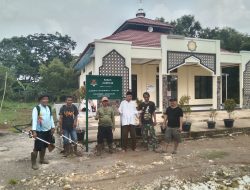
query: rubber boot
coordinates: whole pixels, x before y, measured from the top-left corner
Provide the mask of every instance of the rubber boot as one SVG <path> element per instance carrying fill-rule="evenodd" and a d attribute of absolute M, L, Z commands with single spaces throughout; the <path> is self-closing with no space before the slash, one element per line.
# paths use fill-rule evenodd
<path fill-rule="evenodd" d="M 36 161 L 38 152 L 37 151 L 33 151 L 32 153 L 31 151 L 31 157 L 32 169 L 36 170 L 40 169 L 39 168 Z"/>
<path fill-rule="evenodd" d="M 70 154 L 70 144 L 65 144 L 64 146 L 65 148 L 64 157 L 68 157 Z"/>
<path fill-rule="evenodd" d="M 102 150 L 102 144 L 98 144 L 97 147 L 97 151 L 96 155 L 99 156 L 101 156 Z"/>
<path fill-rule="evenodd" d="M 73 155 L 74 151 L 72 144 L 70 142 L 69 147 L 69 154 L 72 155 Z"/>
<path fill-rule="evenodd" d="M 81 153 L 77 151 L 77 145 L 74 145 L 74 154 L 77 156 L 81 157 L 83 155 Z"/>
<path fill-rule="evenodd" d="M 113 148 L 112 144 L 110 144 L 108 145 L 109 149 L 109 153 L 112 154 L 113 152 Z"/>
<path fill-rule="evenodd" d="M 59 153 L 64 154 L 65 154 L 65 144 L 63 144 L 63 150 Z"/>
<path fill-rule="evenodd" d="M 39 151 L 40 159 L 40 163 L 43 164 L 49 164 L 49 161 L 45 159 L 45 157 L 46 149 L 41 150 L 43 151 Z"/>

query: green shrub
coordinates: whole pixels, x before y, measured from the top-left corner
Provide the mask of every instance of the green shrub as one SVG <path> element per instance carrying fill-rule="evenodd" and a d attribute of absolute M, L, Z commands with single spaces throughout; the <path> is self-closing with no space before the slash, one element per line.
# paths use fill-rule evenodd
<path fill-rule="evenodd" d="M 225 100 L 224 104 L 224 108 L 227 112 L 229 116 L 229 119 L 231 119 L 231 116 L 236 107 L 236 103 L 234 99 L 229 99 Z"/>

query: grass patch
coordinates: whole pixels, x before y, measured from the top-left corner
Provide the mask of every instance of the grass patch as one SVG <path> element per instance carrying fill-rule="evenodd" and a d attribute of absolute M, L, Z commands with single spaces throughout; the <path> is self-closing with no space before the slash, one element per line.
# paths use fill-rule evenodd
<path fill-rule="evenodd" d="M 8 128 L 13 125 L 16 124 L 26 124 L 31 122 L 31 116 L 32 108 L 38 103 L 34 103 L 12 102 L 5 101 L 3 105 L 2 113 L 1 111 L 0 114 L 0 127 L 3 128 Z"/>
<path fill-rule="evenodd" d="M 229 155 L 229 153 L 227 152 L 222 151 L 218 150 L 213 150 L 211 151 L 202 153 L 201 156 L 203 158 L 211 160 L 224 158 L 224 157 Z"/>
<path fill-rule="evenodd" d="M 8 184 L 12 185 L 16 185 L 18 182 L 18 180 L 14 179 L 10 179 L 8 182 Z"/>

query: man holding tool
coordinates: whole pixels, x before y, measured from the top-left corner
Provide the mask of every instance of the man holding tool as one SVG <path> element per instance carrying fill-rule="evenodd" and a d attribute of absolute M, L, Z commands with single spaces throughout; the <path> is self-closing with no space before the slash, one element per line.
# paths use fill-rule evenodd
<path fill-rule="evenodd" d="M 71 149 L 71 142 L 73 142 L 74 150 L 74 154 L 78 156 L 80 156 L 80 155 L 77 151 L 77 133 L 76 129 L 77 123 L 77 117 L 79 113 L 77 108 L 73 103 L 73 97 L 71 96 L 67 96 L 66 99 L 66 104 L 62 106 L 59 113 L 60 117 L 59 121 L 59 125 L 63 139 L 65 151 L 65 155 L 66 157 L 70 155 Z M 68 139 L 71 138 L 71 140 Z"/>
<path fill-rule="evenodd" d="M 44 142 L 45 141 L 51 143 L 53 143 L 54 139 L 53 136 L 55 129 L 55 127 L 52 113 L 51 108 L 48 104 L 49 100 L 49 96 L 47 95 L 41 95 L 38 99 L 40 103 L 40 104 L 35 107 L 34 108 L 32 112 L 32 137 L 37 140 L 35 140 L 33 152 L 31 154 L 32 169 L 37 170 L 38 166 L 36 161 L 38 153 L 39 151 L 40 159 L 40 163 L 42 164 L 46 164 L 50 163 L 45 159 L 46 148 L 47 148 L 49 144 Z M 39 140 L 39 139 L 43 139 L 44 141 Z"/>

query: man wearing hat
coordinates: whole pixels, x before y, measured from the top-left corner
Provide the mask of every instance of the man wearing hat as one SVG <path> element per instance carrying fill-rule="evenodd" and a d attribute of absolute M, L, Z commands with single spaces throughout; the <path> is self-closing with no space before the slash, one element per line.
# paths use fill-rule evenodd
<path fill-rule="evenodd" d="M 41 95 L 38 99 L 40 104 L 35 107 L 34 108 L 32 112 L 32 135 L 34 139 L 38 137 L 48 142 L 53 143 L 53 135 L 55 127 L 52 113 L 51 108 L 48 104 L 49 100 L 49 96 L 47 95 Z M 34 144 L 34 148 L 32 153 L 31 154 L 32 169 L 37 170 L 38 168 L 36 161 L 38 153 L 39 151 L 40 159 L 40 163 L 43 164 L 48 164 L 48 162 L 45 158 L 46 149 L 48 146 L 48 144 L 36 139 Z"/>
<path fill-rule="evenodd" d="M 113 108 L 110 106 L 109 105 L 109 100 L 107 97 L 103 97 L 101 101 L 102 103 L 102 105 L 97 111 L 95 119 L 100 121 L 98 123 L 98 124 L 97 143 L 98 141 L 97 150 L 97 156 L 100 156 L 104 145 L 104 138 L 106 138 L 109 148 L 109 153 L 113 153 L 112 142 L 113 144 L 113 132 L 115 129 L 115 116 Z"/>
<path fill-rule="evenodd" d="M 166 152 L 169 144 L 169 143 L 173 141 L 174 143 L 174 148 L 172 154 L 176 154 L 178 146 L 181 141 L 181 134 L 183 119 L 183 111 L 179 106 L 178 108 L 177 100 L 176 98 L 172 98 L 168 101 L 170 101 L 170 106 L 167 108 L 165 113 L 164 114 L 164 121 L 163 126 L 167 127 L 166 128 L 165 135 L 166 144 L 165 145 L 165 150 Z"/>

